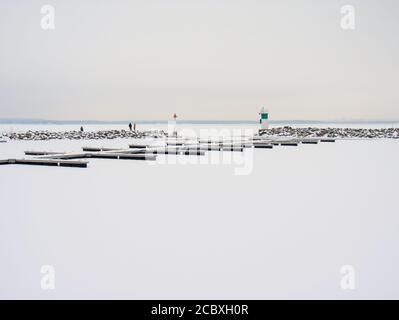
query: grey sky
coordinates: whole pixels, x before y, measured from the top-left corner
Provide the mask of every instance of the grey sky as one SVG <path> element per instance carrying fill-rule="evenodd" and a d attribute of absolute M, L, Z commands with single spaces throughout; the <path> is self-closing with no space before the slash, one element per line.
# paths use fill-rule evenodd
<path fill-rule="evenodd" d="M 183 119 L 219 119 L 223 120 L 256 119 L 260 106 L 267 106 L 273 119 L 399 119 L 399 2 L 395 0 L 318 0 L 282 0 L 278 1 L 230 0 L 205 0 L 79 1 L 75 0 L 53 1 L 1 0 L 0 5 L 0 117 L 28 117 L 62 119 L 95 119 L 99 120 L 134 119 L 167 119 L 175 112 Z M 40 26 L 40 8 L 46 4 L 55 6 L 55 31 L 43 31 Z M 340 24 L 342 5 L 352 4 L 356 10 L 356 27 L 354 31 L 342 30 Z"/>

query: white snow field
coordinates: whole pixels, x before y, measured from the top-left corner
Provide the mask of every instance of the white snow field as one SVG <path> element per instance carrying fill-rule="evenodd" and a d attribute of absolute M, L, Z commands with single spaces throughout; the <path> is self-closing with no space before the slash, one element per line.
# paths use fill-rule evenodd
<path fill-rule="evenodd" d="M 0 166 L 0 298 L 45 299 L 272 299 L 399 299 L 399 235 L 398 182 L 399 140 L 356 140 L 269 149 L 257 149 L 247 158 L 254 163 L 249 175 L 235 175 L 235 169 L 243 164 L 168 164 L 121 160 L 91 160 L 87 169 L 10 165 Z M 130 140 L 88 141 L 63 141 L 12 141 L 0 144 L 0 158 L 22 157 L 24 150 L 79 151 L 82 146 L 115 146 L 126 147 Z M 48 290 L 41 289 L 42 277 L 41 268 L 46 265 L 54 266 L 56 288 Z M 346 265 L 354 267 L 353 289 L 343 289 L 341 268 Z"/>

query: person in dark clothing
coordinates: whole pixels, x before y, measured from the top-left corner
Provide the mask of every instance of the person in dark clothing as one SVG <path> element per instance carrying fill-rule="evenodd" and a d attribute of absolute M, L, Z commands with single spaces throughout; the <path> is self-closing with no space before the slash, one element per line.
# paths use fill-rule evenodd
<path fill-rule="evenodd" d="M 132 130 L 132 123 L 129 123 L 129 128 L 131 132 Z"/>
<path fill-rule="evenodd" d="M 83 126 L 81 126 L 80 131 L 83 132 L 84 130 Z"/>

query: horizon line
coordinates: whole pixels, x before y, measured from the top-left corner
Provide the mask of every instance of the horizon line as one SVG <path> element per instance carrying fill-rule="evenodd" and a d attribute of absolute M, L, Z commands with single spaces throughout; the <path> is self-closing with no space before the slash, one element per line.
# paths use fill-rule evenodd
<path fill-rule="evenodd" d="M 155 124 L 153 123 L 165 124 L 173 120 L 94 120 L 90 119 L 70 120 L 60 120 L 36 118 L 0 118 L 0 124 L 125 124 L 130 122 L 134 122 L 140 124 Z M 271 123 L 395 123 L 399 122 L 399 119 L 351 119 L 329 120 L 321 119 L 317 120 L 303 119 L 276 119 L 268 121 Z M 240 123 L 255 124 L 259 123 L 259 120 L 247 120 L 243 119 L 239 120 L 221 120 L 217 119 L 209 120 L 199 119 L 201 120 L 186 119 L 188 120 L 177 120 L 177 123 L 196 124 L 223 123 L 239 124 Z"/>

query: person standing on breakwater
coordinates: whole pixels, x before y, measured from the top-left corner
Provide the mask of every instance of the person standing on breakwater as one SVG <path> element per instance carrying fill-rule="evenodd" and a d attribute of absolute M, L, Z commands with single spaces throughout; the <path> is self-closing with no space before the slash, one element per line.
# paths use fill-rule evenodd
<path fill-rule="evenodd" d="M 129 123 L 128 127 L 129 125 L 129 130 L 132 131 L 132 123 Z"/>
<path fill-rule="evenodd" d="M 133 130 L 136 131 L 136 123 L 134 123 L 134 125 Z"/>
<path fill-rule="evenodd" d="M 84 130 L 83 126 L 81 126 L 80 131 L 83 132 Z"/>

